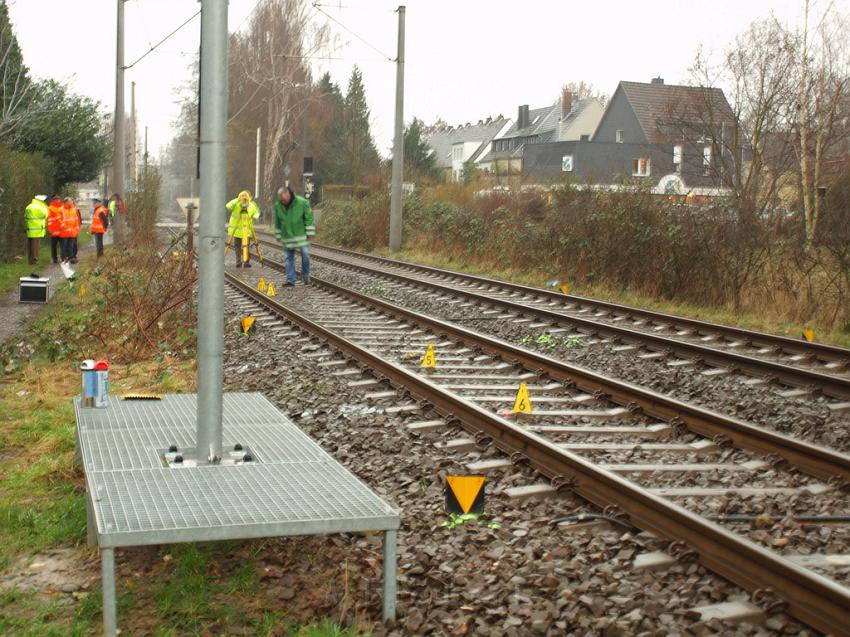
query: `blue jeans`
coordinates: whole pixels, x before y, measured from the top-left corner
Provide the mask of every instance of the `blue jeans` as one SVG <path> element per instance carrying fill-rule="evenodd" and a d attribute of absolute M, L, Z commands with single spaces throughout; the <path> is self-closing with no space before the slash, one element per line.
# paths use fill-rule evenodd
<path fill-rule="evenodd" d="M 287 283 L 294 284 L 296 280 L 296 274 L 294 258 L 296 250 L 300 250 L 301 256 L 301 272 L 302 278 L 305 282 L 309 281 L 310 267 L 309 250 L 309 246 L 305 246 L 300 248 L 286 249 L 286 267 Z"/>

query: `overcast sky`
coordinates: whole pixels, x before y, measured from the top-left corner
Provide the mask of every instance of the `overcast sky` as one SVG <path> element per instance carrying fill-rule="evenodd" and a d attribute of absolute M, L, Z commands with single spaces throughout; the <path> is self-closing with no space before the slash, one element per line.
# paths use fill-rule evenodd
<path fill-rule="evenodd" d="M 454 125 L 501 114 L 515 118 L 518 105 L 542 106 L 553 103 L 563 83 L 583 80 L 611 95 L 619 80 L 646 81 L 660 75 L 668 83 L 685 83 L 698 46 L 717 56 L 753 21 L 773 13 L 782 23 L 793 26 L 801 23 L 803 0 L 593 0 L 580 2 L 565 0 L 408 0 L 406 28 L 405 123 L 415 116 L 429 124 L 439 117 Z M 6 0 L 25 61 L 35 76 L 69 82 L 74 91 L 96 98 L 111 112 L 114 102 L 116 0 Z M 148 125 L 150 152 L 155 156 L 172 135 L 171 124 L 179 111 L 175 89 L 188 79 L 188 68 L 198 47 L 200 19 L 195 20 L 126 73 L 126 106 L 130 108 L 130 81 L 135 81 L 140 143 Z M 344 90 L 355 62 L 363 72 L 378 151 L 387 156 L 392 141 L 396 65 L 331 21 L 341 46 L 330 54 L 344 60 L 313 62 L 316 78 L 327 69 Z M 125 6 L 126 35 L 125 64 L 130 64 L 199 9 L 197 0 L 128 0 Z M 396 56 L 398 2 L 382 0 L 324 0 L 320 8 L 391 58 Z M 230 0 L 229 19 L 231 31 L 243 27 L 258 0 Z M 834 0 L 833 9 L 850 12 L 850 0 Z M 315 21 L 329 21 L 319 10 L 312 9 Z M 828 0 L 814 0 L 815 7 L 828 5 Z"/>

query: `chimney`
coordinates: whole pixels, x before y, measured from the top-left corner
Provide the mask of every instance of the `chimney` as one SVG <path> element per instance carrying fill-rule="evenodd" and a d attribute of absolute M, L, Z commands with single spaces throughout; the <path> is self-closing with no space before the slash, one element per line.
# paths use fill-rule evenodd
<path fill-rule="evenodd" d="M 530 122 L 529 113 L 529 105 L 521 105 L 518 109 L 517 126 L 517 130 L 522 129 L 528 126 Z"/>
<path fill-rule="evenodd" d="M 664 80 L 661 76 L 653 78 L 652 77 L 651 84 L 656 85 L 662 85 L 664 84 Z"/>
<path fill-rule="evenodd" d="M 565 119 L 571 111 L 572 107 L 575 97 L 571 91 L 564 89 L 561 96 L 561 120 Z"/>

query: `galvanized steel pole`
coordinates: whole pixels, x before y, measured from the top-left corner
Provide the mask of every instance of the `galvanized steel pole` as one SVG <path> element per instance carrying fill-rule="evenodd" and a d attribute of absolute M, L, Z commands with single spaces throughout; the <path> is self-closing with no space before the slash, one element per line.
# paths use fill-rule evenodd
<path fill-rule="evenodd" d="M 394 143 L 393 152 L 391 198 L 390 219 L 389 246 L 391 251 L 397 251 L 401 248 L 402 238 L 402 189 L 403 167 L 403 107 L 404 85 L 404 50 L 405 6 L 398 6 L 399 17 L 398 30 L 397 70 Z"/>
<path fill-rule="evenodd" d="M 256 132 L 256 147 L 255 170 L 255 180 L 254 199 L 258 200 L 259 198 L 260 165 L 261 147 L 261 127 L 257 127 Z"/>
<path fill-rule="evenodd" d="M 118 193 L 123 199 L 125 196 L 125 140 L 124 85 L 124 5 L 127 0 L 117 0 L 116 68 L 116 85 L 114 119 L 113 127 L 114 133 L 113 150 L 112 193 Z M 114 239 L 117 244 L 123 243 L 125 236 L 125 219 L 117 212 L 114 221 Z"/>
<path fill-rule="evenodd" d="M 198 383 L 197 453 L 199 462 L 207 459 L 214 462 L 221 457 L 222 444 L 223 378 L 222 368 L 224 329 L 224 239 L 226 126 L 228 102 L 228 61 L 227 0 L 201 0 L 201 52 L 200 99 L 201 107 L 200 140 L 200 216 L 198 248 L 199 276 L 198 326 Z"/>

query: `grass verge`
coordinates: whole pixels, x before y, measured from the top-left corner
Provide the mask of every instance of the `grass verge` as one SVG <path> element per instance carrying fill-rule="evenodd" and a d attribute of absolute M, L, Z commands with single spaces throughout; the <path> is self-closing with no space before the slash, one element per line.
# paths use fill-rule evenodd
<path fill-rule="evenodd" d="M 10 372 L 0 377 L 0 546 L 0 635 L 41 637 L 97 635 L 101 633 L 101 597 L 98 553 L 85 545 L 86 525 L 84 477 L 75 460 L 73 397 L 79 393 L 78 360 L 88 355 L 110 357 L 110 342 L 92 335 L 98 317 L 87 295 L 80 296 L 79 287 L 61 289 L 47 309 L 29 326 L 26 340 L 35 344 L 29 354 L 19 359 Z M 312 613 L 294 613 L 265 578 L 264 560 L 274 548 L 261 541 L 136 548 L 118 551 L 119 622 L 125 635 L 185 636 L 213 634 L 316 637 L 353 637 L 361 632 L 327 620 L 311 623 Z M 159 352 L 133 362 L 113 362 L 110 369 L 111 399 L 130 392 L 172 393 L 194 391 L 195 363 L 185 352 Z M 93 268 L 90 262 L 79 267 L 84 282 Z M 55 346 L 56 334 L 62 335 L 65 346 Z"/>

